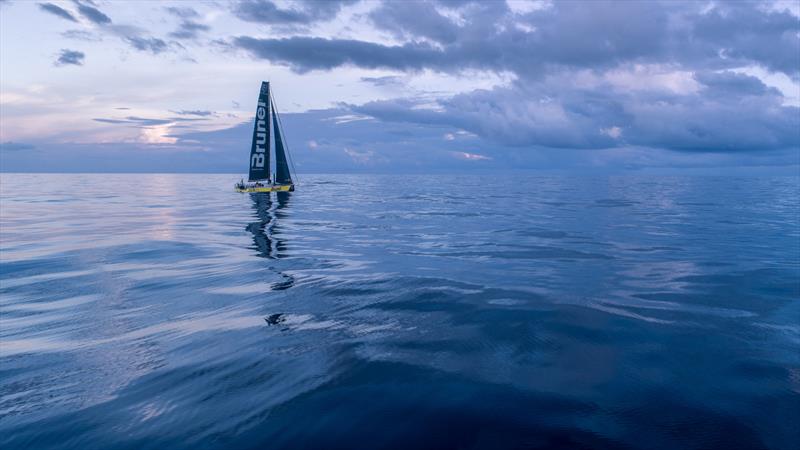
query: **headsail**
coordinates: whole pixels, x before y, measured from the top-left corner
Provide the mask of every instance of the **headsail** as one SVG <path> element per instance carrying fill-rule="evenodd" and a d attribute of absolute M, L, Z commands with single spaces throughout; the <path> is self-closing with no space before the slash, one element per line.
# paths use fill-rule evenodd
<path fill-rule="evenodd" d="M 275 135 L 276 181 L 279 184 L 291 184 L 292 182 L 282 137 L 280 132 L 280 128 L 278 120 L 277 111 L 273 106 L 273 127 Z"/>
<path fill-rule="evenodd" d="M 249 181 L 265 180 L 270 178 L 270 154 L 269 150 L 270 134 L 270 125 L 269 121 L 270 113 L 269 82 L 262 82 L 258 102 L 254 127 L 250 156 L 250 160 Z"/>

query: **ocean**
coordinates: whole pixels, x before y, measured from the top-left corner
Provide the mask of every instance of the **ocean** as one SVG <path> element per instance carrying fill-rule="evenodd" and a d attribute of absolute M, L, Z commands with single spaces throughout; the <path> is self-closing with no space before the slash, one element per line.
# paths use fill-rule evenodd
<path fill-rule="evenodd" d="M 297 191 L 288 195 L 240 194 L 232 190 L 239 175 L 111 174 L 1 174 L 0 191 L 0 445 L 3 449 L 430 448 L 479 448 L 798 449 L 800 437 L 800 178 L 481 175 L 302 175 Z"/>

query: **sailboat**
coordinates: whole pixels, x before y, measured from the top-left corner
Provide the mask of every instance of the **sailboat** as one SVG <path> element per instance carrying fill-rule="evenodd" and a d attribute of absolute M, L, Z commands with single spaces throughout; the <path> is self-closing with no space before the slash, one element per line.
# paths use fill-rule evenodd
<path fill-rule="evenodd" d="M 269 82 L 262 81 L 256 112 L 250 155 L 250 162 L 248 182 L 241 181 L 235 185 L 236 191 L 253 193 L 294 191 L 294 185 L 289 168 L 289 162 L 283 137 L 280 119 L 270 94 Z M 271 134 L 274 135 L 275 163 L 275 170 L 273 175 L 271 168 L 270 153 L 271 144 L 270 140 Z"/>

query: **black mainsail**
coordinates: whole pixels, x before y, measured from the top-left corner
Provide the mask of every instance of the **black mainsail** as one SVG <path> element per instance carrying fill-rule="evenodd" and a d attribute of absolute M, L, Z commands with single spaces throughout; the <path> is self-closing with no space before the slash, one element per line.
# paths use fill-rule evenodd
<path fill-rule="evenodd" d="M 273 127 L 275 135 L 275 149 L 276 171 L 275 181 L 279 184 L 292 184 L 292 182 L 282 137 L 280 131 L 280 126 L 277 114 L 277 109 L 273 106 Z"/>
<path fill-rule="evenodd" d="M 249 181 L 255 181 L 268 180 L 270 176 L 270 125 L 269 121 L 270 113 L 269 82 L 262 82 L 258 101 L 251 148 L 250 158 Z"/>
<path fill-rule="evenodd" d="M 248 183 L 241 181 L 234 186 L 238 192 L 262 193 L 275 192 L 282 193 L 294 191 L 295 187 L 290 172 L 291 163 L 282 131 L 281 122 L 274 102 L 271 97 L 269 82 L 262 82 L 258 100 L 250 153 Z M 271 128 L 274 129 L 275 151 L 275 170 L 273 178 L 270 155 L 272 146 L 270 140 Z"/>

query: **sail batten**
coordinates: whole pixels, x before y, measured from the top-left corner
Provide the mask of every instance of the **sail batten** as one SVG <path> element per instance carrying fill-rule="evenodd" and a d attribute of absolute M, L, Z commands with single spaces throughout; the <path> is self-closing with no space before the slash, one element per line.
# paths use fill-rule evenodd
<path fill-rule="evenodd" d="M 249 181 L 255 181 L 268 180 L 270 177 L 270 150 L 269 146 L 270 138 L 270 109 L 269 82 L 262 82 L 257 107 L 250 156 Z"/>
<path fill-rule="evenodd" d="M 276 179 L 276 182 L 280 184 L 291 184 L 292 182 L 285 150 L 283 140 L 280 132 L 280 128 L 277 115 L 277 109 L 273 107 L 273 113 L 272 117 L 275 140 Z"/>

